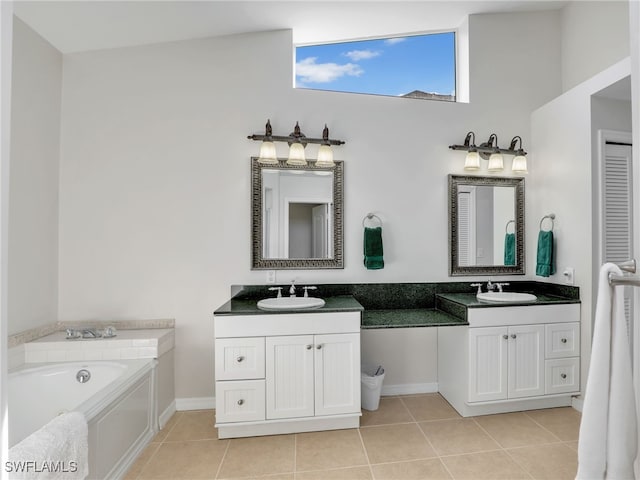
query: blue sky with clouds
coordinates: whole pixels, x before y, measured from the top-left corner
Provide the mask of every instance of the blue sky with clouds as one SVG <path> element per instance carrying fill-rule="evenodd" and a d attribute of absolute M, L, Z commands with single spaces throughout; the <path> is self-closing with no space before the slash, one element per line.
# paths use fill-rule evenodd
<path fill-rule="evenodd" d="M 449 95 L 455 92 L 455 41 L 453 32 L 387 39 L 372 40 L 300 47 L 296 47 L 296 87 L 337 91 L 367 93 L 396 96 L 405 94 L 415 90 Z"/>

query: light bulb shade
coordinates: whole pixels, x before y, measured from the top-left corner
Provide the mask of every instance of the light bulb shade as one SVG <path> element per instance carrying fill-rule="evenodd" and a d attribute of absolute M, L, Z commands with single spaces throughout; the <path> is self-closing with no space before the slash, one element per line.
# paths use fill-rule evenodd
<path fill-rule="evenodd" d="M 489 159 L 488 167 L 488 171 L 495 172 L 502 171 L 504 167 L 502 154 L 498 152 L 492 153 Z"/>
<path fill-rule="evenodd" d="M 261 145 L 259 156 L 258 163 L 263 164 L 278 164 L 276 153 L 276 147 L 274 142 L 264 140 Z"/>
<path fill-rule="evenodd" d="M 306 166 L 307 164 L 305 156 L 304 147 L 302 144 L 297 142 L 290 145 L 288 160 L 285 162 L 289 165 L 298 166 Z"/>
<path fill-rule="evenodd" d="M 328 145 L 321 144 L 318 151 L 317 160 L 315 163 L 315 167 L 335 167 L 332 148 Z"/>
<path fill-rule="evenodd" d="M 465 162 L 464 169 L 468 171 L 476 171 L 480 169 L 480 157 L 478 151 L 469 151 L 466 156 Z"/>
<path fill-rule="evenodd" d="M 512 172 L 517 173 L 527 174 L 528 173 L 527 166 L 527 161 L 525 156 L 523 155 L 518 155 L 514 157 L 512 164 Z"/>

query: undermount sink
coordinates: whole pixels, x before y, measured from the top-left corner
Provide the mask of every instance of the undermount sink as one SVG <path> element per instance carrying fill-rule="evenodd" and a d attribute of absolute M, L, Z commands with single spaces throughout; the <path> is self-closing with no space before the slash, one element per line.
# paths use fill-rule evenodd
<path fill-rule="evenodd" d="M 314 297 L 279 297 L 277 298 L 270 298 L 261 300 L 257 302 L 257 308 L 264 310 L 287 310 L 310 309 L 319 308 L 324 306 L 325 302 L 323 299 Z"/>
<path fill-rule="evenodd" d="M 534 301 L 538 298 L 535 295 L 527 293 L 509 292 L 483 292 L 477 294 L 476 298 L 480 301 L 491 303 L 510 303 L 529 302 Z"/>

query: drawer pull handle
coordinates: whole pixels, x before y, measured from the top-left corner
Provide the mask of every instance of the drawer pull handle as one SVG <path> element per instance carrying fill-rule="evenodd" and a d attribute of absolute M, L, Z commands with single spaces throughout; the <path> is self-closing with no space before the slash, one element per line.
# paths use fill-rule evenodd
<path fill-rule="evenodd" d="M 311 344 L 307 344 L 309 345 L 306 345 L 306 349 L 309 350 L 311 350 L 313 346 Z"/>
<path fill-rule="evenodd" d="M 511 334 L 511 338 L 513 339 L 517 338 L 517 335 L 515 334 Z"/>
<path fill-rule="evenodd" d="M 243 356 L 238 356 L 236 359 L 237 362 L 239 363 L 245 360 L 245 357 Z"/>
<path fill-rule="evenodd" d="M 316 344 L 316 349 L 318 350 L 322 349 L 322 344 L 318 344 L 317 346 Z"/>
<path fill-rule="evenodd" d="M 508 340 L 508 335 L 506 334 L 505 334 L 501 337 L 506 340 L 507 338 Z"/>
<path fill-rule="evenodd" d="M 237 402 L 238 405 L 241 406 L 244 404 L 244 400 L 243 399 L 239 399 Z"/>
<path fill-rule="evenodd" d="M 563 344 L 567 343 L 567 339 L 566 338 L 562 338 L 561 340 L 561 344 L 562 342 Z"/>
<path fill-rule="evenodd" d="M 562 379 L 566 379 L 567 375 L 564 373 L 563 373 L 560 375 Z"/>

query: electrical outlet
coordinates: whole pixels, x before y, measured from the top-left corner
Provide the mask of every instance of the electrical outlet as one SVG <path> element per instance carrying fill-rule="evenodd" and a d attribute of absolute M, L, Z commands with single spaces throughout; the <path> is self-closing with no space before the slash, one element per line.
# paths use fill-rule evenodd
<path fill-rule="evenodd" d="M 275 284 L 276 282 L 276 271 L 274 270 L 268 270 L 266 274 L 266 283 L 269 284 Z"/>
<path fill-rule="evenodd" d="M 571 267 L 566 267 L 563 272 L 564 279 L 564 283 L 568 285 L 574 285 L 575 270 Z"/>

